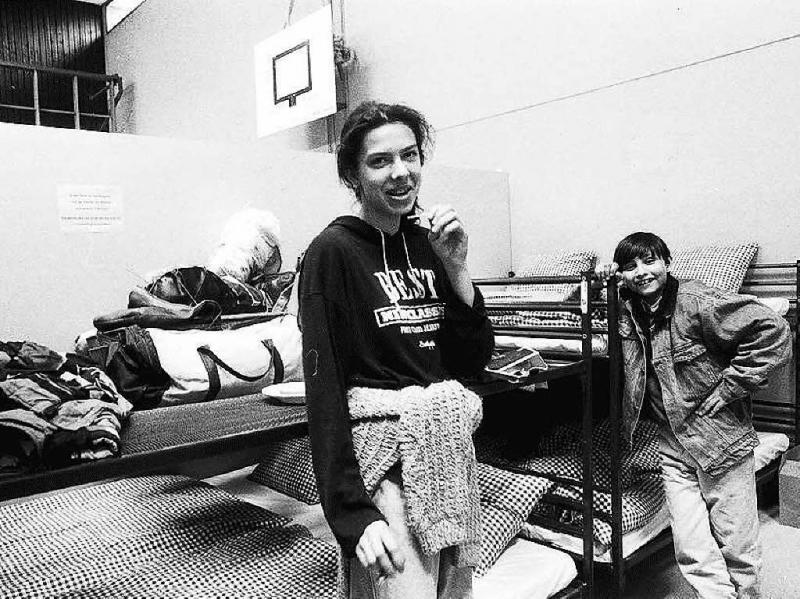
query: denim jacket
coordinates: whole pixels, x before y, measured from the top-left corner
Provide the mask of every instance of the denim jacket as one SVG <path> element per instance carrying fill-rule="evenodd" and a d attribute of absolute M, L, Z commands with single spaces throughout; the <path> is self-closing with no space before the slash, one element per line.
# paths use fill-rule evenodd
<path fill-rule="evenodd" d="M 791 355 L 791 336 L 787 322 L 775 312 L 751 297 L 709 287 L 698 281 L 679 282 L 669 275 L 660 307 L 651 324 L 652 362 L 661 386 L 663 403 L 670 426 L 680 443 L 707 473 L 716 474 L 724 471 L 759 443 L 752 422 L 750 393 L 765 384 L 768 375 L 776 367 L 787 362 Z M 623 411 L 623 430 L 626 439 L 630 442 L 641 412 L 645 394 L 646 366 L 643 323 L 634 304 L 638 300 L 623 291 L 619 322 L 624 374 Z M 695 411 L 711 394 L 719 394 L 727 404 L 715 416 L 700 416 Z"/>

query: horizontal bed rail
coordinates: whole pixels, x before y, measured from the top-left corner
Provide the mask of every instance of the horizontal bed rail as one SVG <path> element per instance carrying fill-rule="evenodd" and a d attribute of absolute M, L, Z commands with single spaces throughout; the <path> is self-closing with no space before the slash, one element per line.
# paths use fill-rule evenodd
<path fill-rule="evenodd" d="M 123 476 L 132 476 L 162 472 L 189 474 L 198 478 L 229 471 L 254 463 L 260 459 L 266 445 L 288 429 L 306 426 L 306 406 L 281 406 L 269 404 L 261 394 L 205 402 L 171 406 L 133 412 L 120 434 L 123 450 L 120 456 L 53 469 L 0 477 L 0 501 Z"/>
<path fill-rule="evenodd" d="M 561 339 L 583 339 L 583 333 L 580 327 L 536 327 L 535 329 L 529 328 L 499 325 L 493 325 L 495 332 L 510 336 L 537 338 L 548 338 L 557 337 Z M 607 328 L 597 330 L 593 329 L 593 332 L 602 333 L 607 332 Z"/>
<path fill-rule="evenodd" d="M 582 281 L 582 277 L 578 275 L 566 275 L 552 276 L 544 275 L 542 276 L 517 276 L 505 277 L 477 278 L 472 281 L 477 285 L 514 285 L 537 284 L 552 284 L 579 283 Z"/>
<path fill-rule="evenodd" d="M 578 312 L 582 309 L 580 303 L 571 301 L 563 302 L 523 301 L 509 302 L 511 301 L 495 301 L 492 297 L 487 298 L 487 306 L 494 310 L 506 310 L 515 311 L 519 310 L 532 311 L 543 311 Z"/>

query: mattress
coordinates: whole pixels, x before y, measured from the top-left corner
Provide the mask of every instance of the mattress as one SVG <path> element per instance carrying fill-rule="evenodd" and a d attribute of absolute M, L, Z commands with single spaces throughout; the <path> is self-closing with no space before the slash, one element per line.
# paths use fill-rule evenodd
<path fill-rule="evenodd" d="M 529 540 L 517 538 L 510 543 L 489 571 L 482 577 L 474 579 L 473 594 L 475 599 L 546 599 L 567 586 L 578 575 L 574 560 L 566 553 Z"/>
<path fill-rule="evenodd" d="M 250 432 L 273 430 L 305 422 L 306 415 L 304 406 L 279 406 L 270 404 L 261 393 L 206 402 L 161 407 L 149 410 L 134 411 L 122 432 L 123 456 L 156 451 L 172 447 L 209 442 Z"/>
<path fill-rule="evenodd" d="M 663 531 L 669 527 L 669 513 L 665 503 L 660 510 L 642 526 L 624 534 L 622 538 L 623 558 L 628 556 L 656 537 Z M 520 534 L 527 539 L 545 543 L 549 545 L 577 555 L 583 554 L 582 538 L 526 522 Z M 754 453 L 756 470 L 763 468 L 787 450 L 789 446 L 789 438 L 782 433 L 758 432 L 760 444 L 756 448 Z M 595 561 L 610 563 L 611 559 L 610 544 L 594 542 Z"/>
<path fill-rule="evenodd" d="M 544 337 L 540 338 L 534 337 L 524 337 L 496 334 L 495 339 L 496 345 L 500 347 L 533 349 L 541 353 L 564 353 L 576 355 L 582 353 L 582 341 L 578 339 L 571 339 Z M 591 343 L 593 355 L 598 356 L 606 355 L 608 351 L 608 339 L 606 334 L 592 334 Z"/>
<path fill-rule="evenodd" d="M 123 479 L 0 506 L 0 543 L 4 555 L 0 568 L 0 595 L 6 599 L 62 596 L 104 599 L 108 597 L 303 597 L 334 598 L 338 596 L 339 564 L 337 548 L 313 537 L 307 529 L 283 516 L 239 500 L 229 493 L 184 476 L 162 475 Z"/>

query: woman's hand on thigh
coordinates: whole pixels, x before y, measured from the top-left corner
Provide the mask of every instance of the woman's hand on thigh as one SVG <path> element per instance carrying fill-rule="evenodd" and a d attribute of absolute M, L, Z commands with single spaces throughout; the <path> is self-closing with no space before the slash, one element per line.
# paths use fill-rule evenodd
<path fill-rule="evenodd" d="M 378 520 L 367 526 L 361 536 L 355 550 L 357 558 L 363 566 L 377 574 L 378 578 L 392 576 L 404 570 L 405 558 L 395 535 L 391 530 L 386 522 L 382 520 Z"/>

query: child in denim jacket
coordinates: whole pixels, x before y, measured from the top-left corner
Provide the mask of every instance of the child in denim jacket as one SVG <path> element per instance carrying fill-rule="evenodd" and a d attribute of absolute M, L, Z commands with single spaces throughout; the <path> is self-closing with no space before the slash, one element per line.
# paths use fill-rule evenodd
<path fill-rule="evenodd" d="M 750 393 L 763 385 L 772 369 L 790 360 L 792 338 L 785 320 L 755 299 L 704 285 L 698 281 L 677 281 L 669 272 L 670 252 L 663 240 L 652 233 L 636 232 L 623 239 L 615 249 L 613 264 L 599 265 L 597 274 L 608 277 L 615 275 L 621 280 L 619 329 L 624 367 L 623 430 L 629 441 L 640 417 L 650 418 L 659 424 L 659 443 L 666 500 L 670 512 L 676 558 L 683 575 L 702 599 L 759 598 L 761 558 L 758 531 L 753 448 L 759 443 L 752 425 Z"/>

